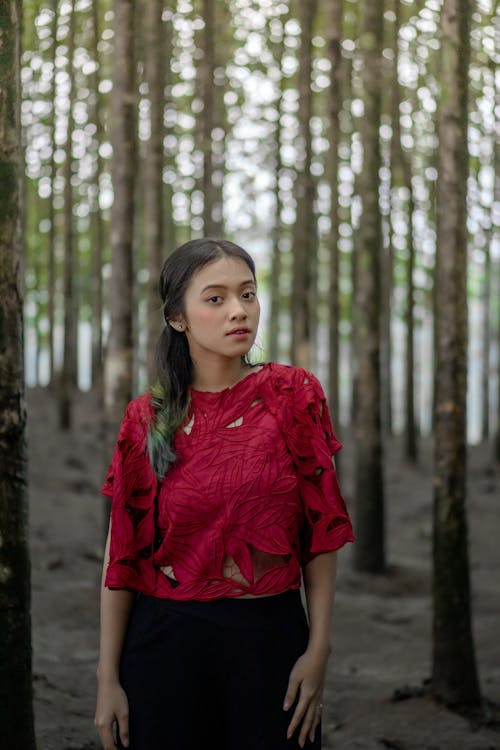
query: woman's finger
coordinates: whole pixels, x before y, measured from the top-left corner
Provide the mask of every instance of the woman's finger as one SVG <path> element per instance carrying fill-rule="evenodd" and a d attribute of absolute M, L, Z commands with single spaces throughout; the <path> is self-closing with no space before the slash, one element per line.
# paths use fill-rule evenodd
<path fill-rule="evenodd" d="M 120 740 L 123 746 L 123 747 L 127 748 L 129 745 L 129 725 L 128 712 L 124 711 L 118 716 L 118 728 Z"/>
<path fill-rule="evenodd" d="M 288 710 L 295 700 L 299 683 L 298 679 L 294 677 L 292 672 L 289 678 L 286 694 L 284 700 L 283 709 Z"/>
<path fill-rule="evenodd" d="M 309 735 L 310 742 L 314 742 L 314 737 L 315 739 L 316 732 L 321 720 L 321 711 L 316 710 L 315 712 L 315 716 L 313 724 L 313 726 Z"/>
<path fill-rule="evenodd" d="M 293 734 L 298 725 L 304 716 L 313 697 L 314 693 L 306 693 L 301 686 L 299 702 L 296 707 L 287 731 L 287 738 L 289 739 Z"/>
<path fill-rule="evenodd" d="M 311 729 L 313 725 L 317 711 L 316 712 L 317 703 L 314 698 L 309 704 L 306 710 L 304 718 L 302 724 L 298 742 L 301 747 L 303 747 L 305 743 L 308 733 Z"/>
<path fill-rule="evenodd" d="M 96 719 L 95 724 L 99 734 L 100 739 L 102 744 L 103 750 L 116 750 L 116 746 L 114 741 L 113 732 L 113 724 L 108 723 L 98 719 Z"/>

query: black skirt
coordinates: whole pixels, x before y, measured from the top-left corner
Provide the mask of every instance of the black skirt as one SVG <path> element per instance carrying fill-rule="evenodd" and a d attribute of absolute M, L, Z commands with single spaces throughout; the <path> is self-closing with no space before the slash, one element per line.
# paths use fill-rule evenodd
<path fill-rule="evenodd" d="M 267 597 L 236 599 L 222 598 L 211 601 L 178 601 L 138 595 L 132 611 L 122 653 L 121 666 L 121 682 L 129 700 L 130 726 L 130 750 L 282 750 L 298 750 L 301 723 L 288 741 L 286 733 L 298 700 L 285 712 L 282 707 L 291 669 L 308 644 L 309 629 L 299 589 Z M 313 743 L 307 738 L 304 747 L 308 750 L 321 750 L 321 725 L 318 725 Z"/>

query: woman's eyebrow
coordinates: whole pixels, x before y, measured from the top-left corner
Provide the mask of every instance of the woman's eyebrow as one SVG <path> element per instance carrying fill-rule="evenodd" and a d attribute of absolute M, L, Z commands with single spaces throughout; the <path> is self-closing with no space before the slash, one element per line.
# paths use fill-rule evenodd
<path fill-rule="evenodd" d="M 201 292 L 202 294 L 208 290 L 211 289 L 227 289 L 227 286 L 223 284 L 210 284 L 203 288 Z M 246 286 L 251 284 L 255 286 L 255 280 L 253 279 L 247 279 L 240 283 L 240 287 Z"/>

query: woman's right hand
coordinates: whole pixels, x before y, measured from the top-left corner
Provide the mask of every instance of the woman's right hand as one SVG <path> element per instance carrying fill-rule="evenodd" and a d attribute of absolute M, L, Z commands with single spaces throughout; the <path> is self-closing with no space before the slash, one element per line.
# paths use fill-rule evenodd
<path fill-rule="evenodd" d="M 99 682 L 97 698 L 97 702 L 94 722 L 99 735 L 104 750 L 116 750 L 117 746 L 114 741 L 113 728 L 116 721 L 118 734 L 122 745 L 126 748 L 129 744 L 128 701 L 125 692 L 118 681 L 113 681 L 103 683 Z"/>

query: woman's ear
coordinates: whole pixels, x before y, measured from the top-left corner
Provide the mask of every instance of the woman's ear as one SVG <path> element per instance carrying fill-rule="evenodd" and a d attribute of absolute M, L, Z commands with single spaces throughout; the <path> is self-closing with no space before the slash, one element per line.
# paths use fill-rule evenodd
<path fill-rule="evenodd" d="M 172 328 L 178 332 L 184 332 L 185 330 L 185 326 L 183 322 L 179 319 L 175 319 L 177 320 L 169 320 L 169 324 L 170 324 Z"/>

